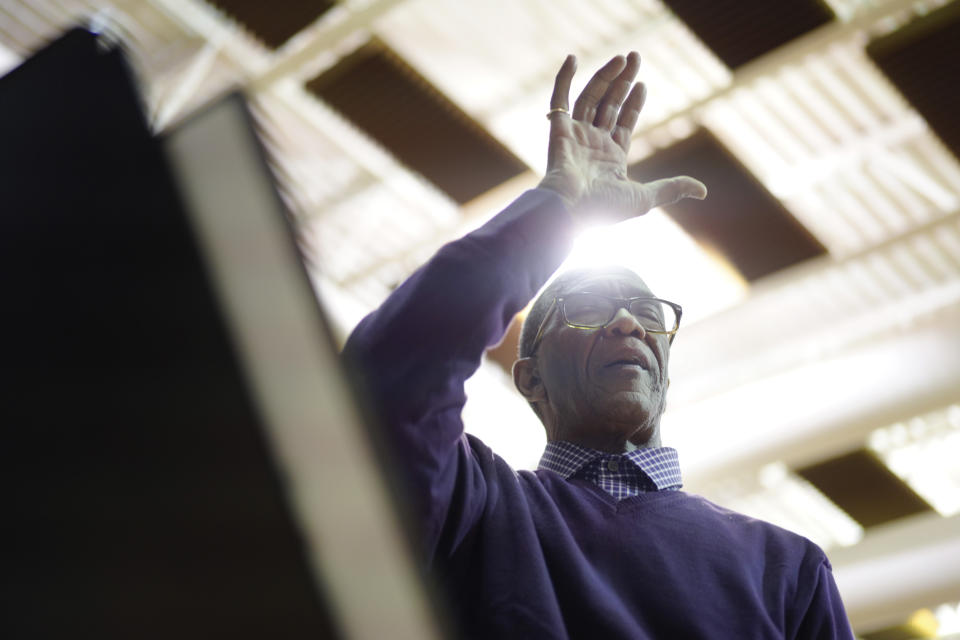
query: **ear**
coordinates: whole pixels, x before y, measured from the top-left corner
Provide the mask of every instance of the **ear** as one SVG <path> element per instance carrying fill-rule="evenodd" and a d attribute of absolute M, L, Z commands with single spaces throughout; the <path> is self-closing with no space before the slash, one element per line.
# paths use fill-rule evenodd
<path fill-rule="evenodd" d="M 515 386 L 528 402 L 536 402 L 546 400 L 546 395 L 545 390 L 537 368 L 537 360 L 535 357 L 519 358 L 514 364 L 512 370 Z"/>

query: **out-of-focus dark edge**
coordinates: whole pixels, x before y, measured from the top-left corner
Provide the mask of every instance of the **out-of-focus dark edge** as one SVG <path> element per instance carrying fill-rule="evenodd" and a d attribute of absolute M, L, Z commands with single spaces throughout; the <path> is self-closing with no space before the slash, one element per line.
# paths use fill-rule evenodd
<path fill-rule="evenodd" d="M 346 381 L 358 412 L 361 424 L 365 427 L 365 440 L 383 479 L 387 480 L 385 488 L 395 513 L 407 552 L 412 559 L 424 586 L 429 605 L 437 621 L 440 631 L 445 638 L 456 638 L 455 627 L 447 613 L 448 609 L 446 602 L 432 577 L 424 569 L 418 543 L 421 533 L 410 510 L 410 497 L 406 491 L 395 455 L 389 448 L 383 435 L 384 423 L 377 407 L 368 400 L 374 396 L 367 391 L 363 374 L 354 364 L 338 358 L 340 373 Z M 306 265 L 311 264 L 298 230 L 297 220 L 274 188 L 273 194 L 278 206 L 284 213 L 285 227 L 290 239 L 300 258 L 300 275 L 303 279 L 303 285 L 316 293 L 315 299 L 317 317 L 324 319 L 317 328 L 331 345 L 337 344 L 318 292 L 314 289 Z M 252 130 L 259 132 L 260 128 L 256 120 L 246 106 L 247 102 L 242 91 L 233 95 L 244 104 L 244 113 Z M 254 144 L 265 166 L 272 167 L 268 150 L 259 139 L 255 139 Z"/>

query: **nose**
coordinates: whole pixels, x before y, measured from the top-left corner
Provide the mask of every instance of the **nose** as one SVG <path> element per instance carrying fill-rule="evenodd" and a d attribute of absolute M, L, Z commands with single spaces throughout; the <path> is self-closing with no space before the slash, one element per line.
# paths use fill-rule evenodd
<path fill-rule="evenodd" d="M 646 334 L 645 328 L 640 323 L 634 315 L 625 308 L 621 307 L 617 311 L 612 320 L 605 325 L 603 330 L 611 335 L 620 335 L 625 336 L 634 334 L 643 339 Z"/>

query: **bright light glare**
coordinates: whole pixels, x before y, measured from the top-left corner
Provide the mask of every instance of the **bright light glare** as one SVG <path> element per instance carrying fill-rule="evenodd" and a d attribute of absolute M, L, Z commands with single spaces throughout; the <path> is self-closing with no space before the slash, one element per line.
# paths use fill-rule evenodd
<path fill-rule="evenodd" d="M 587 229 L 576 240 L 572 252 L 561 267 L 560 272 L 573 268 L 618 265 L 627 267 L 640 275 L 656 295 L 679 303 L 683 308 L 683 322 L 684 326 L 734 305 L 746 296 L 748 284 L 722 257 L 708 252 L 661 210 L 655 209 L 641 218 L 630 220 L 614 225 Z"/>
<path fill-rule="evenodd" d="M 948 517 L 960 512 L 960 467 L 955 463 L 960 457 L 960 405 L 955 404 L 945 409 L 918 416 L 910 420 L 879 429 L 872 433 L 869 439 L 869 445 L 892 471 L 928 502 L 941 515 Z"/>
<path fill-rule="evenodd" d="M 937 620 L 938 624 L 937 632 L 939 637 L 945 637 L 952 634 L 960 634 L 960 603 L 952 603 L 948 604 L 942 604 L 935 609 L 934 614 Z"/>

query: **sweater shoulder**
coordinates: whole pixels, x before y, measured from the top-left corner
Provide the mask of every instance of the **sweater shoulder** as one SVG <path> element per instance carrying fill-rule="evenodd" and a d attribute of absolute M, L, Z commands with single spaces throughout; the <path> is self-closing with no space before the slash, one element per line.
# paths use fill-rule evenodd
<path fill-rule="evenodd" d="M 826 555 L 819 545 L 802 535 L 764 520 L 747 515 L 717 504 L 701 495 L 683 493 L 685 507 L 697 513 L 718 530 L 732 537 L 750 544 L 759 544 L 770 558 L 790 559 L 809 565 L 829 564 Z"/>

